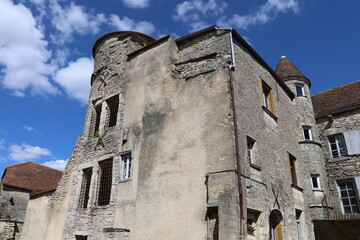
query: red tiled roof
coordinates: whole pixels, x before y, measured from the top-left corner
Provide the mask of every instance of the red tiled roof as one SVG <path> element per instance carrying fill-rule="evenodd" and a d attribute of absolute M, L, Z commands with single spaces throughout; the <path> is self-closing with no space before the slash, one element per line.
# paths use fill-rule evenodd
<path fill-rule="evenodd" d="M 30 190 L 41 190 L 45 191 L 52 190 L 56 189 L 58 183 L 62 175 L 62 172 L 42 165 L 31 162 L 28 162 L 16 165 L 7 167 L 4 172 L 3 178 L 2 180 L 4 185 L 8 185 L 11 186 L 25 189 Z"/>
<path fill-rule="evenodd" d="M 316 117 L 318 117 L 349 109 L 356 107 L 360 107 L 360 80 L 355 82 L 351 83 L 318 93 L 312 96 L 312 101 Z"/>
<path fill-rule="evenodd" d="M 287 58 L 284 56 L 282 56 L 279 61 L 277 67 L 275 71 L 278 76 L 279 76 L 281 80 L 285 81 L 292 80 L 301 80 L 306 81 L 310 88 L 311 83 L 309 79 L 305 77 L 303 73 Z"/>

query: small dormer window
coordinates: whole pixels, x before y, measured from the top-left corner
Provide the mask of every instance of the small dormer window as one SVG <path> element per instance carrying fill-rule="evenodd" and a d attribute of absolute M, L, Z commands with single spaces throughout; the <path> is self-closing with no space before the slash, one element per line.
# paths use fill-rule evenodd
<path fill-rule="evenodd" d="M 296 89 L 296 93 L 297 97 L 301 96 L 305 96 L 304 85 L 297 84 L 295 85 Z"/>

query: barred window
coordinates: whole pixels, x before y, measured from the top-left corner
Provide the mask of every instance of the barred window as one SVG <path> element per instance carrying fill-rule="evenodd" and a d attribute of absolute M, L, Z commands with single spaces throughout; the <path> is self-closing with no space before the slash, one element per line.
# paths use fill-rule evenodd
<path fill-rule="evenodd" d="M 132 163 L 131 152 L 129 152 L 121 155 L 121 180 L 127 180 L 131 178 L 132 172 Z"/>
<path fill-rule="evenodd" d="M 99 185 L 98 198 L 98 205 L 101 206 L 108 205 L 110 201 L 111 192 L 112 180 L 112 174 L 113 160 L 109 159 L 99 162 L 100 171 L 100 175 L 99 179 L 100 179 Z"/>
<path fill-rule="evenodd" d="M 99 132 L 100 121 L 101 113 L 101 109 L 102 107 L 100 103 L 99 105 L 95 106 L 92 113 L 90 128 L 90 136 L 96 137 L 98 130 Z"/>
<path fill-rule="evenodd" d="M 107 119 L 108 123 L 108 127 L 112 127 L 116 125 L 117 120 L 117 116 L 119 103 L 119 97 L 118 95 L 116 96 L 111 98 L 107 100 L 108 110 Z"/>
<path fill-rule="evenodd" d="M 80 195 L 79 200 L 79 209 L 86 209 L 88 204 L 90 187 L 92 174 L 92 168 L 86 168 L 88 169 L 83 169 L 83 175 L 82 179 Z"/>

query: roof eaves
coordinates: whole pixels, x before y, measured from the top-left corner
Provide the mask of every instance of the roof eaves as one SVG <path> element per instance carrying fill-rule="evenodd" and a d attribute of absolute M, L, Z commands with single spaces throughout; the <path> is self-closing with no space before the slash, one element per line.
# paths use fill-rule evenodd
<path fill-rule="evenodd" d="M 263 65 L 275 79 L 279 85 L 283 88 L 287 95 L 292 99 L 296 98 L 295 97 L 295 95 L 290 89 L 280 78 L 275 72 L 263 59 L 249 44 L 245 41 L 237 31 L 233 29 L 233 36 L 234 36 L 239 40 L 241 44 L 243 44 L 248 51 L 255 57 L 255 59 L 259 61 L 261 65 Z"/>
<path fill-rule="evenodd" d="M 352 107 L 350 107 L 346 108 L 331 112 L 319 115 L 318 117 L 316 114 L 315 118 L 318 119 L 325 117 L 327 117 L 329 115 L 333 115 L 343 113 L 348 111 L 357 110 L 355 109 L 360 109 L 360 104 Z"/>

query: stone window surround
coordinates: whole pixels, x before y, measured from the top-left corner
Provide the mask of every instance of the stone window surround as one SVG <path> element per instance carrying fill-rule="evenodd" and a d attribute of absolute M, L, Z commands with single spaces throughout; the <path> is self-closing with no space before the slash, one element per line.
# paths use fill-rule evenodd
<path fill-rule="evenodd" d="M 313 140 L 312 131 L 312 127 L 308 125 L 303 125 L 302 127 L 303 139 L 306 140 L 311 140 L 309 141 Z"/>
<path fill-rule="evenodd" d="M 262 106 L 263 110 L 265 111 L 277 121 L 275 104 L 274 94 L 272 89 L 261 77 L 260 80 L 260 88 L 261 92 Z"/>
<path fill-rule="evenodd" d="M 321 190 L 320 177 L 320 175 L 318 174 L 310 174 L 311 185 L 313 190 Z M 313 186 L 315 185 L 315 182 L 317 186 Z"/>
<path fill-rule="evenodd" d="M 124 151 L 126 152 L 122 152 L 118 155 L 120 155 L 120 181 L 118 182 L 126 182 L 131 180 L 132 179 L 133 169 L 133 160 L 132 151 Z M 122 157 L 125 156 L 130 156 L 130 159 L 126 159 L 126 166 L 124 166 L 125 162 L 125 159 Z M 128 172 L 127 176 L 124 177 L 123 175 L 124 173 L 124 167 L 126 167 L 126 171 Z"/>
<path fill-rule="evenodd" d="M 115 184 L 116 175 L 114 170 L 116 169 L 116 161 L 119 161 L 119 157 L 112 153 L 110 154 L 106 154 L 102 156 L 95 160 L 85 163 L 79 164 L 78 169 L 79 182 L 77 190 L 77 195 L 79 198 L 81 185 L 82 170 L 88 168 L 92 168 L 93 170 L 90 187 L 88 204 L 88 208 L 89 210 L 91 206 L 95 206 L 97 208 L 107 208 L 109 205 L 99 206 L 96 204 L 97 200 L 98 191 L 99 171 L 99 162 L 112 158 L 113 160 L 113 168 L 112 183 L 110 199 L 110 204 L 114 201 Z M 95 184 L 96 188 L 96 189 L 92 188 L 93 184 Z M 77 234 L 80 235 L 82 234 Z"/>

